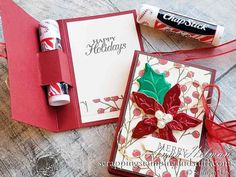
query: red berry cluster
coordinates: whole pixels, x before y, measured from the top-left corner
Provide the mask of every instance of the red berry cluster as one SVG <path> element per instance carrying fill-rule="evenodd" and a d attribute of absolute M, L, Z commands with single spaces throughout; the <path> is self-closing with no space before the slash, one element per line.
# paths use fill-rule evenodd
<path fill-rule="evenodd" d="M 99 103 L 107 107 L 103 108 L 98 108 L 97 111 L 98 114 L 102 114 L 107 110 L 109 110 L 109 112 L 114 112 L 119 110 L 120 109 L 115 102 L 117 102 L 119 99 L 123 99 L 123 96 L 119 97 L 120 96 L 114 96 L 110 97 L 107 97 L 102 100 L 100 99 L 94 99 L 93 102 L 98 104 Z M 115 103 L 115 106 L 112 105 L 112 103 L 108 103 L 111 102 L 113 102 L 113 104 Z"/>

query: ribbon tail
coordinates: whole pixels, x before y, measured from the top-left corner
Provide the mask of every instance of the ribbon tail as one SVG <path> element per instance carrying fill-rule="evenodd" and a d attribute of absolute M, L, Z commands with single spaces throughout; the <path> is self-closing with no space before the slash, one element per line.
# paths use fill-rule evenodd
<path fill-rule="evenodd" d="M 229 162 L 226 151 L 222 144 L 220 142 L 213 138 L 209 136 L 207 136 L 207 143 L 211 153 L 212 153 L 213 157 L 212 157 L 214 165 L 215 173 L 215 177 L 230 177 L 230 171 Z"/>
<path fill-rule="evenodd" d="M 221 44 L 221 45 L 204 48 L 195 49 L 189 50 L 180 50 L 169 52 L 155 52 L 152 54 L 154 54 L 163 59 L 173 58 L 174 59 L 177 61 L 184 61 L 199 60 L 212 58 L 236 51 L 236 40 L 233 40 L 226 43 Z"/>
<path fill-rule="evenodd" d="M 1 43 L 0 41 L 0 58 L 7 59 L 6 45 L 5 43 Z"/>

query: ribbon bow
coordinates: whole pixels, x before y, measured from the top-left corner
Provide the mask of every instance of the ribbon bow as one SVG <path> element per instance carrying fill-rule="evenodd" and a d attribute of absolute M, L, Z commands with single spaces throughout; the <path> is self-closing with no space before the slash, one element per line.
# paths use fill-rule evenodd
<path fill-rule="evenodd" d="M 214 154 L 226 154 L 226 151 L 222 143 L 225 143 L 236 147 L 236 120 L 219 123 L 214 122 L 214 118 L 220 99 L 220 89 L 217 85 L 213 84 L 209 84 L 204 88 L 201 99 L 202 99 L 203 107 L 204 108 L 206 117 L 205 122 L 205 127 L 207 130 L 207 143 L 211 153 Z M 216 156 L 213 156 L 213 159 L 215 171 L 215 176 L 220 177 L 230 177 L 230 173 L 229 162 L 227 155 L 220 157 Z M 218 97 L 215 110 L 214 111 L 212 115 L 210 108 L 207 103 L 206 97 L 204 96 L 204 92 L 209 88 L 215 88 L 217 91 Z M 218 165 L 220 164 L 227 164 L 225 165 Z"/>

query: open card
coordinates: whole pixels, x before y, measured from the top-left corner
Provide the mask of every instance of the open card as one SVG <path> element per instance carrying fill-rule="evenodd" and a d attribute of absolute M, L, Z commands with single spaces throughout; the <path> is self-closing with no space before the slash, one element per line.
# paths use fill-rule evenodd
<path fill-rule="evenodd" d="M 135 20 L 135 11 L 127 11 L 123 12 L 75 19 L 70 19 L 59 21 L 61 26 L 65 27 L 66 31 L 66 38 L 64 43 L 68 43 L 70 47 L 70 52 L 72 60 L 76 86 L 82 124 L 96 121 L 107 120 L 113 118 L 117 118 L 119 115 L 122 102 L 128 77 L 128 75 L 132 60 L 132 56 L 135 49 L 142 48 Z"/>
<path fill-rule="evenodd" d="M 207 84 L 213 83 L 215 78 L 215 70 L 204 67 L 185 63 L 180 63 L 173 60 L 160 59 L 155 55 L 142 52 L 136 52 L 134 58 L 130 73 L 124 101 L 121 114 L 121 118 L 118 124 L 115 140 L 114 142 L 110 160 L 109 172 L 125 176 L 136 176 L 177 177 L 190 176 L 194 177 L 199 171 L 197 164 L 201 159 L 202 155 L 201 151 L 204 146 L 204 131 L 203 124 L 204 112 L 201 101 L 202 88 Z M 205 93 L 211 96 L 211 90 Z"/>
<path fill-rule="evenodd" d="M 135 10 L 96 16 L 79 18 L 58 20 L 60 30 L 61 34 L 63 51 L 57 51 L 39 52 L 38 32 L 39 22 L 35 20 L 14 3 L 10 0 L 0 0 L 0 6 L 4 35 L 8 56 L 9 79 L 10 85 L 11 107 L 12 115 L 13 119 L 53 131 L 61 131 L 106 123 L 115 122 L 120 113 L 120 109 L 128 77 L 128 73 L 131 65 L 134 50 L 143 50 L 139 29 L 136 22 L 136 14 Z M 65 82 L 70 85 L 69 90 L 71 103 L 65 106 L 57 107 L 50 107 L 47 102 L 44 86 L 56 82 Z M 14 23 L 9 22 L 14 18 Z"/>

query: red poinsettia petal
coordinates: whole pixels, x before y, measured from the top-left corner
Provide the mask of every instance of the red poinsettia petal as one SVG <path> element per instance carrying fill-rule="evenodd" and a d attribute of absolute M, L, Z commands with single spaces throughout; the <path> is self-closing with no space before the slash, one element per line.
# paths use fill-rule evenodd
<path fill-rule="evenodd" d="M 165 109 L 166 113 L 168 113 L 174 115 L 176 114 L 180 106 L 181 102 L 179 98 L 181 92 L 180 90 L 180 86 L 181 85 L 177 84 L 175 85 L 167 92 L 165 96 L 163 105 Z"/>
<path fill-rule="evenodd" d="M 155 126 L 149 125 L 147 123 L 148 121 L 146 120 L 150 118 L 146 118 L 144 119 L 137 124 L 133 131 L 132 137 L 135 138 L 141 138 L 146 135 L 151 134 L 157 129 L 157 128 L 156 124 Z"/>
<path fill-rule="evenodd" d="M 172 130 L 177 130 L 182 131 L 183 129 L 183 125 L 179 122 L 175 120 L 173 120 L 166 125 Z"/>
<path fill-rule="evenodd" d="M 157 125 L 157 118 L 155 117 L 151 117 L 153 118 L 148 118 L 144 119 L 144 124 L 156 127 Z"/>
<path fill-rule="evenodd" d="M 174 121 L 175 119 L 178 123 L 182 124 L 183 128 L 183 130 L 185 130 L 191 127 L 194 127 L 200 124 L 202 121 L 194 117 L 190 116 L 185 113 L 181 113 L 177 114 L 174 118 Z"/>
<path fill-rule="evenodd" d="M 143 109 L 143 110 L 146 114 L 150 114 L 154 115 L 157 110 L 162 110 L 160 111 L 164 112 L 164 109 L 161 104 L 160 104 L 154 99 L 145 95 L 145 94 L 138 92 L 133 92 L 133 96 L 136 103 L 139 107 Z"/>
<path fill-rule="evenodd" d="M 177 142 L 177 141 L 173 134 L 171 129 L 167 126 L 166 125 L 163 129 L 159 129 L 159 138 L 166 140 L 172 141 L 173 142 Z"/>

